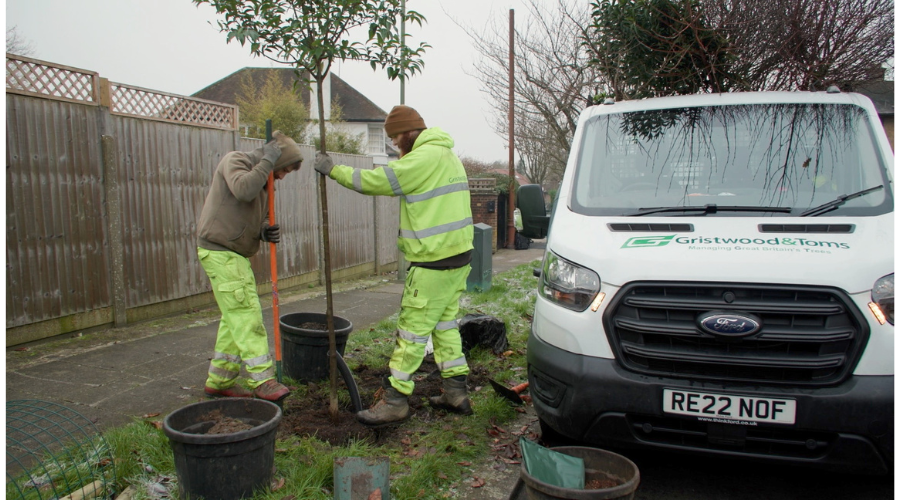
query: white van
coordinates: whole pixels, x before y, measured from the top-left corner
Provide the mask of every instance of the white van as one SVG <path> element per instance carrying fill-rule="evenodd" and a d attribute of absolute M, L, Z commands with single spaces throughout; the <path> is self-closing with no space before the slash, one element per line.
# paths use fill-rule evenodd
<path fill-rule="evenodd" d="M 829 92 L 774 92 L 698 95 L 606 103 L 582 111 L 550 223 L 528 350 L 528 375 L 535 409 L 544 432 L 601 446 L 650 448 L 812 465 L 838 470 L 880 473 L 892 471 L 894 427 L 894 276 L 893 153 L 872 103 L 864 95 Z"/>

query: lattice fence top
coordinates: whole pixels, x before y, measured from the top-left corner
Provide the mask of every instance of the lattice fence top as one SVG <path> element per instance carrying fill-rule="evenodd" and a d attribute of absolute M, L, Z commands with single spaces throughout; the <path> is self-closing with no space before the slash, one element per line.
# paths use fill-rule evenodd
<path fill-rule="evenodd" d="M 97 103 L 99 94 L 96 88 L 98 73 L 59 65 L 53 65 L 45 62 L 11 54 L 7 54 L 6 65 L 6 87 L 9 92 L 33 95 L 44 95 L 71 101 L 80 102 Z"/>
<path fill-rule="evenodd" d="M 237 124 L 236 107 L 226 104 L 212 102 L 149 90 L 117 83 L 111 83 L 111 113 L 121 114 L 186 123 L 203 125 L 230 130 L 235 129 Z"/>
<path fill-rule="evenodd" d="M 496 186 L 496 178 L 470 178 L 469 181 L 469 187 L 470 191 L 494 191 Z"/>
<path fill-rule="evenodd" d="M 112 83 L 100 78 L 98 73 L 60 65 L 7 53 L 7 67 L 6 86 L 8 92 L 97 105 L 109 105 L 110 113 L 236 131 L 238 123 L 238 110 L 237 106 L 156 91 L 119 83 Z M 101 96 L 107 88 L 110 102 L 101 102 Z"/>

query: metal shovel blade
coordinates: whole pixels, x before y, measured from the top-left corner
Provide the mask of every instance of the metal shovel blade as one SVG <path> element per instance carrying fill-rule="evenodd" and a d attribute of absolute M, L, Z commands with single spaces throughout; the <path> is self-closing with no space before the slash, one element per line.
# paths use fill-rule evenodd
<path fill-rule="evenodd" d="M 494 389 L 499 395 L 512 402 L 516 404 L 523 404 L 524 402 L 520 396 L 518 392 L 513 389 L 508 388 L 497 382 L 491 379 L 488 380 Z M 525 387 L 519 386 L 523 388 L 519 390 L 524 390 L 524 388 L 528 386 L 524 383 Z"/>

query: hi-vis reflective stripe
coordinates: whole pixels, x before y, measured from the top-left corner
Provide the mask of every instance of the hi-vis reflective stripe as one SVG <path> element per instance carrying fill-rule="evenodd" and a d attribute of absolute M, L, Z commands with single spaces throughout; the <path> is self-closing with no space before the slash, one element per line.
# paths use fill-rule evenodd
<path fill-rule="evenodd" d="M 451 321 L 446 321 L 440 322 L 436 325 L 435 330 L 443 331 L 446 330 L 450 330 L 454 329 L 458 327 L 458 320 L 453 320 Z"/>
<path fill-rule="evenodd" d="M 400 381 L 408 381 L 412 380 L 412 375 L 400 371 L 392 368 L 390 370 L 392 376 L 396 379 Z"/>
<path fill-rule="evenodd" d="M 354 168 L 352 176 L 353 189 L 358 192 L 362 193 L 361 174 L 361 169 Z"/>
<path fill-rule="evenodd" d="M 222 359 L 230 363 L 234 363 L 239 364 L 241 363 L 241 358 L 239 355 L 227 354 L 228 353 L 215 352 L 213 359 Z"/>
<path fill-rule="evenodd" d="M 271 359 L 269 354 L 265 354 L 245 361 L 247 367 L 253 367 L 267 362 Z"/>
<path fill-rule="evenodd" d="M 424 193 L 415 195 L 409 195 L 405 197 L 407 203 L 413 203 L 428 200 L 443 195 L 455 192 L 464 191 L 468 191 L 469 187 L 467 183 L 456 183 L 440 187 Z"/>
<path fill-rule="evenodd" d="M 398 196 L 402 196 L 404 194 L 402 190 L 398 179 L 395 173 L 392 168 L 388 167 L 383 167 L 383 170 L 391 186 L 393 193 Z"/>
<path fill-rule="evenodd" d="M 230 380 L 234 379 L 238 377 L 239 373 L 238 371 L 232 371 L 222 368 L 214 366 L 211 364 L 209 368 L 208 373 L 216 376 L 226 380 Z"/>
<path fill-rule="evenodd" d="M 440 371 L 443 371 L 453 367 L 465 365 L 466 364 L 466 360 L 464 356 L 457 359 L 439 363 L 437 363 L 437 366 Z"/>
<path fill-rule="evenodd" d="M 417 335 L 411 332 L 406 331 L 397 329 L 398 336 L 403 339 L 414 343 L 425 344 L 428 342 L 430 335 L 422 336 Z"/>
<path fill-rule="evenodd" d="M 274 369 L 270 368 L 262 372 L 256 373 L 249 373 L 250 378 L 255 381 L 263 381 L 275 377 Z"/>
<path fill-rule="evenodd" d="M 467 227 L 473 223 L 473 219 L 470 217 L 464 219 L 416 231 L 414 230 L 400 229 L 400 237 L 411 239 L 421 239 L 440 234 L 446 233 Z"/>

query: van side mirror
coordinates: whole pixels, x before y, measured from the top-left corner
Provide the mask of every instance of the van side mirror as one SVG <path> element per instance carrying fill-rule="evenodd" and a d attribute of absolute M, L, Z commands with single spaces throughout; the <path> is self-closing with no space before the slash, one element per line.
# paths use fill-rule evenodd
<path fill-rule="evenodd" d="M 521 213 L 523 231 L 520 232 L 523 236 L 534 239 L 542 239 L 546 237 L 548 231 L 550 218 L 547 214 L 546 209 L 543 190 L 541 186 L 537 184 L 527 184 L 519 187 L 516 193 L 516 204 Z"/>

